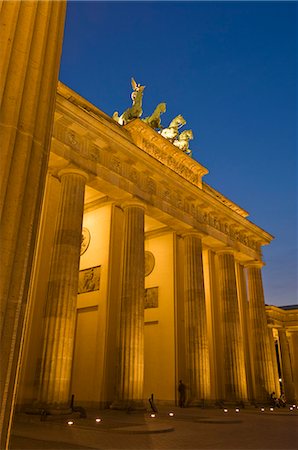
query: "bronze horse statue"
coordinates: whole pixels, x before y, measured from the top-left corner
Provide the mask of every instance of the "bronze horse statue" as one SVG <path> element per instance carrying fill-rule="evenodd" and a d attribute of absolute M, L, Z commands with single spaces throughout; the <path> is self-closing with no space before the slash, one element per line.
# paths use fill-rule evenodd
<path fill-rule="evenodd" d="M 161 120 L 160 116 L 165 112 L 166 112 L 166 103 L 161 103 L 159 104 L 158 104 L 151 116 L 149 116 L 143 119 L 142 120 L 154 129 L 163 129 L 162 125 L 161 124 Z"/>
<path fill-rule="evenodd" d="M 177 137 L 179 133 L 179 129 L 186 124 L 186 122 L 182 115 L 177 115 L 171 122 L 167 128 L 163 129 L 160 133 L 160 134 L 171 142 L 173 143 L 174 141 Z"/>
<path fill-rule="evenodd" d="M 185 153 L 190 156 L 192 156 L 192 153 L 190 149 L 189 148 L 189 140 L 193 139 L 193 135 L 192 130 L 186 130 L 182 132 L 181 133 L 174 141 L 173 144 L 176 146 Z"/>

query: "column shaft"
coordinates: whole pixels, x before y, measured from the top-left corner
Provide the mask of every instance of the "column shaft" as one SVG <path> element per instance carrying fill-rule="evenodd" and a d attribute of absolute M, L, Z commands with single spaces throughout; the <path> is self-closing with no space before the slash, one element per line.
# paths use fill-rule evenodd
<path fill-rule="evenodd" d="M 233 253 L 221 253 L 218 255 L 219 275 L 219 289 L 221 300 L 221 313 L 223 329 L 224 374 L 225 382 L 225 399 L 228 401 L 247 401 L 247 386 L 244 357 L 243 340 L 240 324 L 240 318 L 236 282 L 235 263 Z"/>
<path fill-rule="evenodd" d="M 1 259 L 0 284 L 1 378 L 0 389 L 1 407 L 0 420 L 2 424 L 0 440 L 4 448 L 8 445 L 9 429 L 16 390 L 17 377 L 20 354 L 20 348 L 23 338 L 25 315 L 27 311 L 27 298 L 33 254 L 46 175 L 62 42 L 64 21 L 66 6 L 66 2 L 34 1 L 3 1 L 1 5 L 0 30 L 0 46 L 1 50 L 0 65 L 0 138 L 1 154 L 0 169 Z"/>
<path fill-rule="evenodd" d="M 268 327 L 268 334 L 269 344 L 271 353 L 272 365 L 273 369 L 274 389 L 270 392 L 275 391 L 276 395 L 280 395 L 280 387 L 278 371 L 277 356 L 276 354 L 275 341 L 273 330 L 273 328 Z"/>
<path fill-rule="evenodd" d="M 84 198 L 84 194 L 86 177 L 79 173 L 69 173 L 61 175 L 61 189 L 51 266 L 45 315 L 45 331 L 43 357 L 40 380 L 39 402 L 47 407 L 59 408 L 63 409 L 69 407 L 69 397 L 74 341 L 78 284 L 78 277 Z"/>
<path fill-rule="evenodd" d="M 142 206 L 134 205 L 129 205 L 124 208 L 124 241 L 123 264 L 121 304 L 120 325 L 120 377 L 118 398 L 113 407 L 128 408 L 137 408 L 143 406 L 144 355 L 144 210 Z"/>
<path fill-rule="evenodd" d="M 188 235 L 184 237 L 184 286 L 185 318 L 186 358 L 187 363 L 186 372 L 188 376 L 189 389 L 190 393 L 189 398 L 189 403 L 193 404 L 198 403 L 210 398 L 210 373 L 209 356 L 207 332 L 205 296 L 204 285 L 202 255 L 202 245 L 200 237 L 193 235 Z"/>
<path fill-rule="evenodd" d="M 279 340 L 281 353 L 282 375 L 283 386 L 285 395 L 287 402 L 295 402 L 295 393 L 293 381 L 292 370 L 288 342 L 286 334 L 286 331 L 282 329 L 278 329 Z"/>
<path fill-rule="evenodd" d="M 268 400 L 271 392 L 275 391 L 274 371 L 268 333 L 266 314 L 262 281 L 261 268 L 256 266 L 247 267 L 250 318 L 251 330 L 251 338 L 254 344 L 253 352 L 255 372 L 255 400 L 263 402 Z"/>

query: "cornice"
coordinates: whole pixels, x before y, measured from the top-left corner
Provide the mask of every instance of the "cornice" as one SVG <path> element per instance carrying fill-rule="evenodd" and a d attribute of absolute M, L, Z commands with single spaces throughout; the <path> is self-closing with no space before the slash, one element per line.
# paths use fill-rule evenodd
<path fill-rule="evenodd" d="M 219 192 L 206 183 L 204 181 L 202 186 L 203 190 L 203 191 L 207 192 L 207 193 L 215 198 L 220 202 L 241 216 L 245 218 L 249 216 L 249 213 L 236 204 Z"/>

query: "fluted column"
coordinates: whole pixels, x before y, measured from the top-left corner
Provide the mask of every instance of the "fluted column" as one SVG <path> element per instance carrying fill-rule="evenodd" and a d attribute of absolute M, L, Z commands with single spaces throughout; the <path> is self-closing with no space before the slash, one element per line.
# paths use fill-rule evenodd
<path fill-rule="evenodd" d="M 33 256 L 47 167 L 62 42 L 66 3 L 61 1 L 36 1 L 2 1 L 0 8 L 0 46 L 1 50 L 0 65 L 0 145 L 1 149 L 0 174 L 0 207 L 1 221 L 0 238 L 1 242 L 0 299 L 0 340 L 1 356 L 0 387 L 1 409 L 0 413 L 1 433 L 0 438 L 3 448 L 8 446 L 9 426 L 11 419 L 16 390 L 18 369 L 24 330 L 24 319 L 27 312 L 27 297 Z"/>
<path fill-rule="evenodd" d="M 121 302 L 120 325 L 120 349 L 119 386 L 117 398 L 111 407 L 116 408 L 125 409 L 130 408 L 134 409 L 143 408 L 144 354 L 144 262 L 144 206 L 136 202 L 123 205 L 124 215 L 124 240 L 123 261 L 122 284 Z"/>
<path fill-rule="evenodd" d="M 274 392 L 279 396 L 280 394 L 280 387 L 278 371 L 277 356 L 276 354 L 275 341 L 273 329 L 274 328 L 268 327 L 268 336 L 271 353 L 272 363 L 273 369 L 274 389 L 270 392 Z"/>
<path fill-rule="evenodd" d="M 295 391 L 293 381 L 291 363 L 288 343 L 285 329 L 278 329 L 278 333 L 281 353 L 282 377 L 283 388 L 287 402 L 295 402 Z"/>
<path fill-rule="evenodd" d="M 224 372 L 225 396 L 225 400 L 230 401 L 247 401 L 247 386 L 244 355 L 243 340 L 240 324 L 240 318 L 237 291 L 234 254 L 230 251 L 223 251 L 218 253 L 219 285 L 219 290 L 221 302 L 221 315 L 223 331 Z"/>
<path fill-rule="evenodd" d="M 210 398 L 210 375 L 209 356 L 207 332 L 205 296 L 203 272 L 202 251 L 202 244 L 200 236 L 195 234 L 189 234 L 184 236 L 184 302 L 186 357 L 186 372 L 188 377 L 189 399 L 190 404 L 198 404 Z"/>
<path fill-rule="evenodd" d="M 274 370 L 269 340 L 265 306 L 261 271 L 262 262 L 254 262 L 247 266 L 248 291 L 251 331 L 251 338 L 254 344 L 253 347 L 253 356 L 255 371 L 254 377 L 255 379 L 255 400 L 262 402 L 268 400 L 271 392 L 275 391 Z"/>
<path fill-rule="evenodd" d="M 50 273 L 45 314 L 45 334 L 39 393 L 39 403 L 48 408 L 68 409 L 69 405 L 71 373 L 73 353 L 78 285 L 78 278 L 84 199 L 86 176 L 82 171 L 71 169 L 60 171 L 61 188 Z"/>

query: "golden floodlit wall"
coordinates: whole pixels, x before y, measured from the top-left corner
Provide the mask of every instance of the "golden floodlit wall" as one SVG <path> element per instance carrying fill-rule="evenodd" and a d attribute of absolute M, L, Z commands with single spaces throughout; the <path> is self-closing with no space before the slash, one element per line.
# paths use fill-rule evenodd
<path fill-rule="evenodd" d="M 175 288 L 174 281 L 175 261 L 174 257 L 175 241 L 175 236 L 172 232 L 156 237 L 148 238 L 145 242 L 145 251 L 152 253 L 155 261 L 153 270 L 145 279 L 145 287 L 147 290 L 158 287 L 158 306 L 150 307 L 145 309 L 145 344 L 144 357 L 145 363 L 144 372 L 144 398 L 148 398 L 152 394 L 161 401 L 172 401 L 175 397 L 176 378 L 175 375 Z"/>
<path fill-rule="evenodd" d="M 90 211 L 84 214 L 83 227 L 89 241 L 85 252 L 81 255 L 80 266 L 77 308 L 77 318 L 74 357 L 71 391 L 75 398 L 75 402 L 91 405 L 100 401 L 102 394 L 103 372 L 105 357 L 105 341 L 107 310 L 107 294 L 110 228 L 111 218 L 111 206 L 110 205 Z"/>

